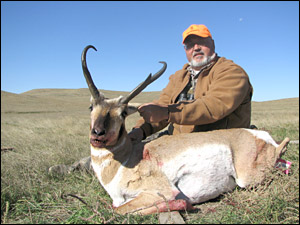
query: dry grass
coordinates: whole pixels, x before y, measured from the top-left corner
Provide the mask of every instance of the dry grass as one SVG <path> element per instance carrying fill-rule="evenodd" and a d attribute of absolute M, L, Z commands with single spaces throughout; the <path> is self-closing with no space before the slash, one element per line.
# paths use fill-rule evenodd
<path fill-rule="evenodd" d="M 18 95 L 1 92 L 1 147 L 13 147 L 12 151 L 1 152 L 1 223 L 149 223 L 147 224 L 158 223 L 157 215 L 143 216 L 122 216 L 115 214 L 111 208 L 111 200 L 92 173 L 78 171 L 64 176 L 49 176 L 46 172 L 47 168 L 56 164 L 71 164 L 75 161 L 89 154 L 88 134 L 89 130 L 89 93 L 87 89 L 71 90 L 58 90 L 36 90 Z M 196 206 L 198 210 L 194 212 L 181 212 L 187 223 L 299 223 L 299 144 L 290 144 L 284 158 L 293 162 L 291 175 L 285 175 L 276 171 L 272 171 L 265 183 L 255 188 L 244 189 L 236 188 L 233 192 L 225 194 L 216 199 Z M 288 135 L 293 140 L 299 140 L 299 98 L 265 102 L 253 102 L 252 124 L 269 131 L 277 142 L 281 140 Z M 138 102 L 147 102 L 157 97 L 159 93 L 143 93 L 134 100 Z M 126 124 L 128 131 L 133 126 L 138 118 L 138 113 L 128 117 Z M 114 97 L 125 93 L 105 91 L 107 97 Z"/>

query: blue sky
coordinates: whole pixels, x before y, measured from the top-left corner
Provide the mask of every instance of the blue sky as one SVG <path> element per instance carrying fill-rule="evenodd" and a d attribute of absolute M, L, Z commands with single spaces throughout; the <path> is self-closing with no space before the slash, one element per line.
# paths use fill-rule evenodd
<path fill-rule="evenodd" d="M 166 61 L 168 65 L 166 72 L 160 78 L 144 90 L 147 91 L 160 91 L 167 85 L 169 76 L 181 68 L 187 61 L 182 44 L 182 32 L 192 24 L 205 24 L 209 29 L 215 41 L 217 54 L 232 60 L 244 68 L 248 74 L 254 89 L 253 101 L 265 101 L 286 98 L 299 97 L 299 1 L 269 2 L 257 1 L 253 2 L 193 1 L 115 2 L 90 2 L 86 1 L 78 2 L 67 2 L 55 1 L 51 2 L 1 1 L 1 90 L 16 93 L 20 93 L 39 88 L 65 88 L 69 89 L 88 88 L 82 73 L 80 57 L 83 49 L 86 45 L 92 44 L 97 48 L 97 52 L 90 50 L 87 55 L 87 63 L 95 83 L 99 89 L 126 91 L 130 91 L 143 81 L 150 72 L 154 73 L 162 67 L 158 61 Z"/>

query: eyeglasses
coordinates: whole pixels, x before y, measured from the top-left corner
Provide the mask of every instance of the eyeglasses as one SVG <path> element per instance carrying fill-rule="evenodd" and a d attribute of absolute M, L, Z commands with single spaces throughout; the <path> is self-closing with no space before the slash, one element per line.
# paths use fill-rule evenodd
<path fill-rule="evenodd" d="M 188 44 L 184 44 L 184 48 L 185 50 L 189 50 L 194 47 L 194 45 L 197 43 L 186 43 Z"/>
<path fill-rule="evenodd" d="M 185 50 L 189 50 L 195 46 L 196 45 L 203 45 L 203 43 L 196 43 L 190 42 L 192 43 L 187 43 L 183 45 L 183 46 Z"/>
<path fill-rule="evenodd" d="M 191 41 L 189 42 L 184 44 L 184 48 L 185 50 L 189 50 L 195 46 L 195 44 L 203 46 L 208 46 L 207 40 L 203 40 L 205 39 L 196 41 Z"/>

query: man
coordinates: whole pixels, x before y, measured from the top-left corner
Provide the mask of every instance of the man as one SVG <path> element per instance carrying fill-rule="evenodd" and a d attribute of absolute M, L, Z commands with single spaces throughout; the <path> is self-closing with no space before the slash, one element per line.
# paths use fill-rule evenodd
<path fill-rule="evenodd" d="M 187 133 L 232 128 L 249 128 L 251 116 L 251 101 L 253 89 L 246 72 L 232 61 L 225 58 L 217 56 L 215 52 L 215 45 L 210 32 L 205 25 L 191 25 L 188 29 L 183 32 L 183 42 L 186 55 L 189 63 L 185 64 L 182 69 L 170 76 L 168 85 L 163 90 L 158 101 L 142 105 L 139 109 L 139 113 L 143 117 L 129 134 L 133 141 L 138 142 L 150 135 L 164 128 L 169 124 L 169 134 Z"/>
<path fill-rule="evenodd" d="M 205 25 L 191 25 L 188 29 L 183 32 L 183 42 L 185 51 L 188 61 L 181 70 L 170 76 L 168 85 L 163 90 L 158 100 L 152 103 L 143 104 L 139 108 L 139 112 L 142 117 L 133 129 L 129 134 L 133 142 L 138 142 L 168 126 L 168 134 L 173 135 L 181 133 L 186 133 L 233 128 L 249 128 L 251 116 L 251 101 L 253 90 L 247 74 L 242 68 L 226 58 L 217 56 L 215 52 L 215 45 L 210 32 Z M 90 161 L 90 157 L 86 157 L 69 167 L 65 165 L 58 165 L 49 168 L 49 172 L 63 173 L 70 172 L 76 169 L 91 169 Z M 158 136 L 151 136 L 150 139 L 156 138 Z"/>

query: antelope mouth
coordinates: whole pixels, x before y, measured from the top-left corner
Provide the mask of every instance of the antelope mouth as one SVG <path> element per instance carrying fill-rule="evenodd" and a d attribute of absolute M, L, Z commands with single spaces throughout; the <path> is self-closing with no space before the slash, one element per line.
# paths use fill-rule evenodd
<path fill-rule="evenodd" d="M 101 148 L 105 147 L 108 141 L 107 139 L 91 138 L 90 139 L 90 144 L 94 147 Z"/>

